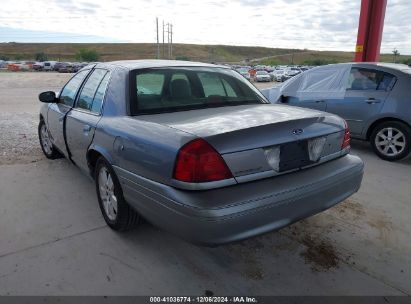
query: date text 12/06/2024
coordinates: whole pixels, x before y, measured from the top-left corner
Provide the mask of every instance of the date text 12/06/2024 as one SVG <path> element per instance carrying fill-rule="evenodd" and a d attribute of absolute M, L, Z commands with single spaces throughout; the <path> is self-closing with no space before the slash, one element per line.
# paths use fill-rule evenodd
<path fill-rule="evenodd" d="M 220 297 L 216 296 L 197 296 L 193 297 L 187 296 L 179 296 L 181 297 L 175 296 L 170 297 L 164 296 L 166 297 L 150 297 L 150 303 L 256 303 L 260 302 L 255 297 L 239 296 L 233 296 L 229 297 L 221 296 Z"/>

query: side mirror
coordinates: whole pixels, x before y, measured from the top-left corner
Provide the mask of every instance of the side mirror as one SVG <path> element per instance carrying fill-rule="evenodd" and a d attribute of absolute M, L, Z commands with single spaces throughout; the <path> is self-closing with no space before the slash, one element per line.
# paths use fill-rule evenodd
<path fill-rule="evenodd" d="M 52 103 L 57 102 L 56 96 L 55 92 L 51 91 L 47 91 L 39 94 L 39 99 L 41 102 L 48 103 Z"/>
<path fill-rule="evenodd" d="M 280 99 L 281 103 L 288 103 L 289 102 L 288 97 L 288 96 L 281 95 Z"/>

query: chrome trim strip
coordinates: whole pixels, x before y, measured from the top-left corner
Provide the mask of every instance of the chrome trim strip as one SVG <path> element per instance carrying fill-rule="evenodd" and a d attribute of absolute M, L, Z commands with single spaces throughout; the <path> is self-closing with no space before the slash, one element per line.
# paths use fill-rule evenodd
<path fill-rule="evenodd" d="M 211 189 L 224 187 L 233 185 L 237 184 L 237 182 L 235 178 L 229 178 L 231 179 L 227 179 L 218 181 L 209 182 L 197 183 L 192 183 L 184 182 L 173 179 L 171 179 L 171 185 L 178 188 L 186 190 L 207 190 Z"/>

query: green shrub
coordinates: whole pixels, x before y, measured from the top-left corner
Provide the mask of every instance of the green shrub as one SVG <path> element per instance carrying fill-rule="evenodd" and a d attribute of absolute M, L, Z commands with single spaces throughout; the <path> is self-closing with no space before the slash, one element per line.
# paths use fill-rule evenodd
<path fill-rule="evenodd" d="M 95 50 L 87 49 L 83 48 L 78 50 L 75 56 L 76 60 L 81 61 L 93 62 L 98 61 L 99 57 L 100 57 L 97 51 Z"/>

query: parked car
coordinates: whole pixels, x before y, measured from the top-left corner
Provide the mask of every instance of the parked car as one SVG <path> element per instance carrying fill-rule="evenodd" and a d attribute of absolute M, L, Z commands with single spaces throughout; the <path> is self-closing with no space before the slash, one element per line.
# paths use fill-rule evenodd
<path fill-rule="evenodd" d="M 235 70 L 239 73 L 245 78 L 248 80 L 252 79 L 251 78 L 250 74 L 248 70 L 249 69 L 242 68 L 238 68 L 240 69 Z"/>
<path fill-rule="evenodd" d="M 43 70 L 46 71 L 53 71 L 55 68 L 56 63 L 57 65 L 57 61 L 45 61 L 44 64 Z"/>
<path fill-rule="evenodd" d="M 292 77 L 288 74 L 287 73 L 286 69 L 282 69 L 284 70 L 276 70 L 275 73 L 275 80 L 278 82 L 284 82 Z"/>
<path fill-rule="evenodd" d="M 348 121 L 352 137 L 370 142 L 373 149 L 380 158 L 391 161 L 399 160 L 409 156 L 411 149 L 411 108 L 410 104 L 411 70 L 407 65 L 382 63 L 352 63 L 348 64 L 337 64 L 314 68 L 307 71 L 289 81 L 283 90 L 288 91 L 278 101 L 301 107 L 311 108 L 336 114 Z M 312 96 L 314 91 L 322 93 L 323 96 Z M 297 84 L 304 83 L 305 89 Z M 308 91 L 306 88 L 314 88 Z M 330 81 L 325 80 L 330 77 Z"/>
<path fill-rule="evenodd" d="M 32 65 L 33 70 L 38 71 L 39 71 L 43 70 L 44 66 L 45 63 L 43 62 L 37 62 L 33 64 L 33 67 Z"/>
<path fill-rule="evenodd" d="M 65 63 L 59 67 L 58 72 L 61 73 L 73 73 L 75 68 L 74 67 L 71 63 Z"/>
<path fill-rule="evenodd" d="M 303 71 L 299 68 L 295 67 L 288 67 L 285 71 L 286 73 L 289 77 L 290 78 L 295 76 L 301 73 Z"/>
<path fill-rule="evenodd" d="M 269 103 L 259 91 L 239 74 L 229 68 L 207 64 L 181 61 L 140 60 L 93 64 L 86 67 L 73 76 L 57 95 L 51 91 L 40 93 L 39 100 L 45 103 L 41 108 L 38 130 L 41 147 L 46 157 L 51 159 L 63 155 L 95 179 L 98 201 L 105 221 L 113 229 L 120 231 L 136 226 L 141 217 L 192 242 L 208 245 L 215 245 L 243 239 L 283 227 L 331 207 L 356 192 L 360 188 L 363 172 L 363 162 L 357 157 L 349 154 L 349 132 L 343 119 L 328 113 Z"/>
<path fill-rule="evenodd" d="M 254 80 L 257 82 L 270 82 L 271 80 L 270 76 L 267 71 L 263 70 L 257 70 L 255 76 L 254 75 Z"/>
<path fill-rule="evenodd" d="M 61 68 L 68 64 L 67 62 L 56 62 L 54 65 L 53 70 L 58 72 L 60 69 Z"/>

